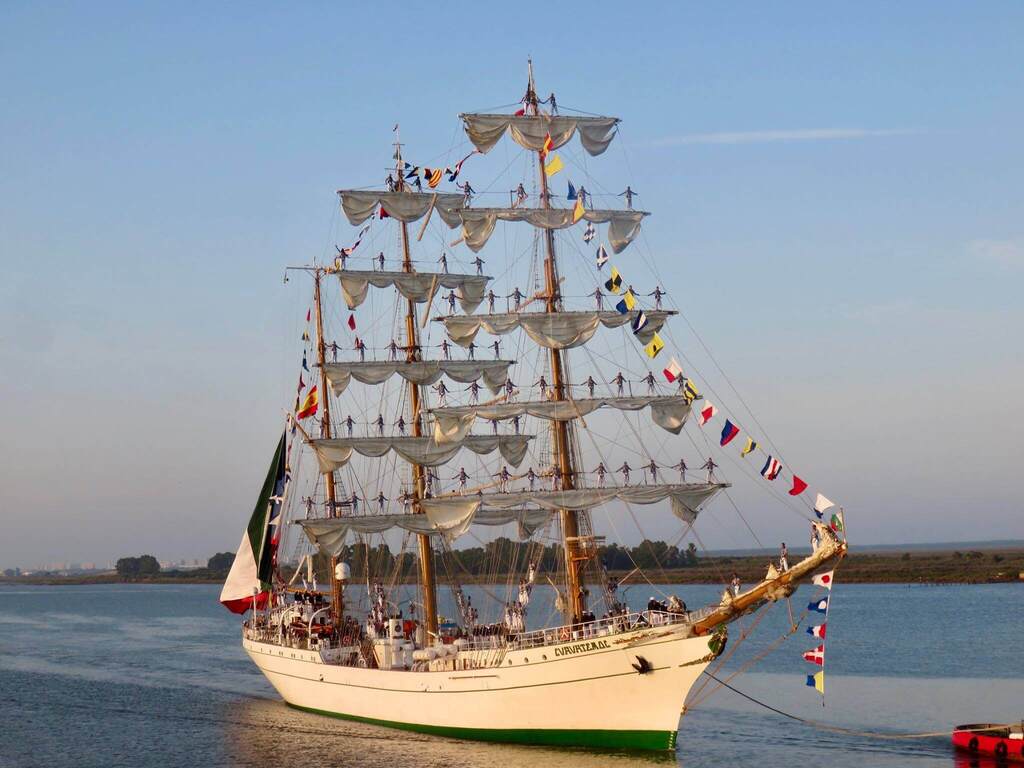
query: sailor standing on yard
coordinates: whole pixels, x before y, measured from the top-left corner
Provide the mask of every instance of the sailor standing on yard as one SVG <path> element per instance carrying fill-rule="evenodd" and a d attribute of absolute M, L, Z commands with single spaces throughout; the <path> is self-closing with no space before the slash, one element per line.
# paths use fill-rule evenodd
<path fill-rule="evenodd" d="M 626 380 L 621 371 L 619 371 L 616 376 L 611 383 L 617 384 L 617 392 L 618 396 L 623 397 L 623 386 Z"/>
<path fill-rule="evenodd" d="M 655 390 L 655 383 L 656 381 L 653 372 L 649 371 L 646 377 L 642 378 L 642 383 L 646 383 L 648 386 L 649 394 L 653 394 Z"/>
<path fill-rule="evenodd" d="M 598 486 L 602 488 L 604 487 L 607 470 L 602 460 L 594 470 L 598 477 Z"/>
<path fill-rule="evenodd" d="M 514 311 L 518 312 L 523 299 L 526 296 L 521 291 L 517 285 L 512 293 L 505 297 L 507 299 L 514 299 Z"/>
<path fill-rule="evenodd" d="M 733 596 L 738 596 L 741 590 L 741 581 L 737 573 L 733 572 L 732 576 L 731 585 L 731 589 Z"/>
<path fill-rule="evenodd" d="M 707 461 L 700 468 L 707 470 L 707 483 L 713 483 L 714 481 L 713 471 L 719 466 L 713 460 L 710 456 Z"/>
<path fill-rule="evenodd" d="M 435 385 L 431 388 L 438 392 L 439 401 L 442 406 L 446 406 L 446 396 L 449 388 L 445 385 L 443 379 Z"/>
<path fill-rule="evenodd" d="M 656 286 L 654 291 L 646 295 L 653 296 L 655 301 L 655 310 L 662 310 L 662 297 L 667 294 L 661 290 L 660 286 Z"/>
<path fill-rule="evenodd" d="M 779 571 L 784 572 L 789 570 L 788 557 L 788 551 L 785 542 L 782 542 L 780 548 Z"/>
<path fill-rule="evenodd" d="M 629 484 L 631 468 L 628 463 L 624 461 L 623 465 L 617 470 L 623 474 L 624 478 L 624 485 L 628 486 Z"/>
<path fill-rule="evenodd" d="M 812 553 L 816 553 L 820 545 L 820 534 L 817 525 L 812 522 L 811 527 L 810 544 L 811 542 Z"/>
<path fill-rule="evenodd" d="M 503 493 L 508 492 L 508 485 L 511 478 L 511 474 L 507 466 L 508 465 L 503 465 L 501 471 L 494 476 L 498 478 L 498 483 L 499 491 Z"/>

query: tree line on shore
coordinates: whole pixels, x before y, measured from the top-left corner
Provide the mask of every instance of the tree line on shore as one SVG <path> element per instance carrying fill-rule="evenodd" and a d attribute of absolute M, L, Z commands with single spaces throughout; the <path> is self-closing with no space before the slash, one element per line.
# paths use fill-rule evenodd
<path fill-rule="evenodd" d="M 532 562 L 540 571 L 555 572 L 563 565 L 563 552 L 560 544 L 541 545 L 519 542 L 502 536 L 482 546 L 452 550 L 441 555 L 444 564 L 454 576 L 502 576 L 509 573 L 524 573 Z M 608 571 L 628 571 L 638 567 L 644 569 L 677 569 L 693 567 L 700 564 L 696 547 L 692 542 L 685 550 L 663 541 L 645 540 L 633 548 L 612 543 L 598 548 L 598 559 Z M 377 574 L 395 573 L 399 574 L 414 573 L 418 557 L 412 552 L 393 553 L 384 541 L 373 547 L 359 541 L 344 547 L 339 555 L 339 560 L 348 563 L 354 574 L 372 573 Z M 330 570 L 325 567 L 326 559 L 319 556 L 316 560 L 318 577 L 323 578 Z"/>

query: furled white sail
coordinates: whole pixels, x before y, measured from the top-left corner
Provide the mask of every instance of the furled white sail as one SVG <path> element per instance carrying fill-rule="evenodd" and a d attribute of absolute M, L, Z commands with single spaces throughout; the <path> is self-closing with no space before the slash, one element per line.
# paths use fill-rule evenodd
<path fill-rule="evenodd" d="M 465 533 L 471 525 L 498 526 L 515 522 L 520 538 L 527 538 L 547 522 L 554 511 L 561 509 L 589 509 L 616 499 L 629 503 L 649 505 L 669 498 L 673 514 L 691 525 L 696 519 L 700 506 L 727 485 L 693 483 L 631 486 L 602 489 L 591 488 L 562 491 L 530 491 L 463 496 L 449 496 L 420 500 L 419 504 L 425 514 L 397 514 L 351 515 L 334 518 L 298 520 L 308 538 L 326 554 L 335 555 L 339 553 L 348 533 L 379 533 L 395 528 L 430 535 L 442 535 L 451 542 Z M 523 507 L 531 503 L 536 506 Z"/>
<path fill-rule="evenodd" d="M 324 369 L 332 390 L 336 396 L 344 392 L 352 378 L 362 383 L 374 385 L 382 383 L 391 376 L 397 374 L 407 381 L 420 385 L 430 385 L 435 383 L 444 375 L 457 382 L 467 383 L 481 379 L 492 392 L 497 392 L 508 378 L 508 370 L 514 361 L 508 360 L 479 361 L 469 360 L 430 360 L 426 361 L 356 362 L 326 363 Z"/>
<path fill-rule="evenodd" d="M 349 309 L 355 309 L 365 301 L 369 284 L 379 288 L 395 287 L 403 297 L 417 303 L 428 301 L 440 288 L 453 289 L 464 313 L 473 313 L 484 297 L 484 292 L 490 277 L 464 274 L 434 273 L 419 273 L 341 270 L 337 272 L 345 302 Z"/>
<path fill-rule="evenodd" d="M 538 228 L 547 229 L 562 229 L 574 225 L 574 215 L 572 209 L 550 208 L 462 208 L 455 213 L 461 220 L 466 245 L 474 252 L 481 250 L 492 234 L 498 220 L 511 222 L 524 221 Z M 614 252 L 619 253 L 629 245 L 639 232 L 642 219 L 649 214 L 643 211 L 594 209 L 585 211 L 582 218 L 593 223 L 609 223 L 607 239 Z"/>
<path fill-rule="evenodd" d="M 384 437 L 311 439 L 310 443 L 316 452 L 320 471 L 324 473 L 334 471 L 346 465 L 354 452 L 367 457 L 380 457 L 392 450 L 408 462 L 424 466 L 439 466 L 450 460 L 462 447 L 479 454 L 488 454 L 497 450 L 506 461 L 517 467 L 523 461 L 531 435 L 466 435 L 462 441 L 454 441 L 441 445 L 436 444 L 431 437 L 399 436 Z"/>
<path fill-rule="evenodd" d="M 426 514 L 388 514 L 345 516 L 333 518 L 298 520 L 309 540 L 325 554 L 331 556 L 340 554 L 349 533 L 374 534 L 397 528 L 418 534 L 441 535 L 452 541 L 467 531 L 470 525 L 500 526 L 516 522 L 520 539 L 526 539 L 551 519 L 552 510 L 536 508 L 512 509 L 493 509 L 481 506 L 477 499 L 466 497 L 463 504 L 451 503 L 432 505 L 429 499 L 420 501 Z"/>
<path fill-rule="evenodd" d="M 517 416 L 528 415 L 554 421 L 565 421 L 586 416 L 599 408 L 608 407 L 626 411 L 634 411 L 650 406 L 653 423 L 675 434 L 679 434 L 690 411 L 690 405 L 683 396 L 676 395 L 664 396 L 608 397 L 554 401 L 554 400 L 503 403 L 449 407 L 430 409 L 435 417 L 434 440 L 439 444 L 463 439 L 469 432 L 475 419 L 494 420 L 508 420 Z"/>
<path fill-rule="evenodd" d="M 695 522 L 700 506 L 729 484 L 715 483 L 684 483 L 680 484 L 658 484 L 560 490 L 542 490 L 478 494 L 474 500 L 496 509 L 511 509 L 528 503 L 550 510 L 568 509 L 573 510 L 589 509 L 614 500 L 643 505 L 656 503 L 667 498 L 671 503 L 673 513 L 686 523 Z M 466 498 L 459 496 L 432 498 L 430 504 L 442 506 L 446 504 L 465 504 Z"/>
<path fill-rule="evenodd" d="M 552 313 L 508 313 L 460 316 L 445 316 L 434 319 L 445 324 L 449 338 L 460 346 L 467 347 L 481 328 L 492 335 L 503 335 L 521 327 L 537 343 L 547 348 L 558 349 L 570 349 L 586 343 L 594 334 L 600 325 L 610 328 L 619 327 L 633 321 L 638 314 L 638 310 L 622 313 L 614 311 L 576 311 Z M 662 310 L 643 310 L 648 322 L 636 335 L 645 344 L 650 342 L 656 332 L 662 328 L 667 317 L 677 312 Z"/>
<path fill-rule="evenodd" d="M 422 218 L 432 208 L 449 228 L 454 228 L 461 223 L 457 211 L 464 205 L 465 198 L 463 194 L 422 193 L 407 191 L 380 191 L 338 190 L 342 208 L 351 224 L 357 226 L 373 216 L 379 205 L 390 216 L 400 221 L 408 223 Z"/>
<path fill-rule="evenodd" d="M 607 149 L 616 132 L 618 118 L 609 117 L 481 114 L 468 113 L 460 115 L 469 139 L 480 152 L 485 153 L 495 146 L 507 130 L 518 145 L 533 151 L 541 151 L 546 139 L 550 135 L 552 149 L 556 149 L 567 143 L 578 130 L 583 148 L 592 156 L 600 155 Z"/>

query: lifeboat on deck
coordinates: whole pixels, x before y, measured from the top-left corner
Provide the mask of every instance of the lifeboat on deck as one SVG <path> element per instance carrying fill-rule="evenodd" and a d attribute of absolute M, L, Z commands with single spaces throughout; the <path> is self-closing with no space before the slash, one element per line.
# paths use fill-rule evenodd
<path fill-rule="evenodd" d="M 953 731 L 952 740 L 954 748 L 970 753 L 992 757 L 997 759 L 1024 763 L 1024 723 L 1011 725 L 981 724 L 960 725 Z"/>

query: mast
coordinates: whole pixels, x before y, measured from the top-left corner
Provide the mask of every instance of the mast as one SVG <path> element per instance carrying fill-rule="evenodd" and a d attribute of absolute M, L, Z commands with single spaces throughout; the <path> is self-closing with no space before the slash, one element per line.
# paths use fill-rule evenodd
<path fill-rule="evenodd" d="M 429 534 L 417 534 L 425 627 L 427 634 L 426 643 L 430 643 L 431 636 L 436 638 L 438 633 L 436 586 L 433 552 Z M 405 321 L 406 331 L 406 361 L 411 362 L 420 359 L 418 339 L 417 311 L 414 300 L 409 299 Z M 420 386 L 409 382 L 412 435 L 419 437 L 423 435 L 421 419 L 422 404 Z M 425 474 L 421 465 L 412 463 L 414 507 L 422 513 L 418 503 L 426 494 Z M 401 238 L 403 257 L 402 271 L 410 274 L 413 270 L 410 249 L 408 227 L 406 222 L 400 222 Z M 396 135 L 396 190 L 404 190 L 404 176 L 400 145 Z"/>
<path fill-rule="evenodd" d="M 322 404 L 323 414 L 320 433 L 322 438 L 331 438 L 331 431 L 329 385 L 325 368 L 326 347 L 323 330 L 321 291 L 322 269 L 316 268 L 314 272 L 314 299 L 317 339 L 317 355 L 320 371 L 319 400 Z M 335 554 L 331 559 L 330 577 L 333 625 L 336 629 L 341 626 L 344 608 L 342 598 L 341 586 L 336 577 L 336 570 L 338 563 L 338 558 Z M 338 516 L 334 471 L 324 473 L 327 503 L 331 518 Z"/>
<path fill-rule="evenodd" d="M 561 509 L 559 513 L 561 524 L 566 575 L 567 607 L 568 624 L 577 623 L 586 609 L 585 601 L 580 582 L 579 566 L 586 558 L 579 555 L 579 522 L 577 510 Z M 576 488 L 570 445 L 570 427 L 568 421 L 552 421 L 554 440 L 553 462 L 557 462 L 564 490 Z M 546 292 L 546 313 L 558 313 L 561 299 L 559 285 L 553 230 L 545 228 L 546 259 L 544 264 Z M 550 354 L 553 400 L 566 400 L 566 384 L 564 378 L 564 366 L 561 350 L 551 348 Z M 542 153 L 538 151 L 538 163 L 541 191 L 541 204 L 543 208 L 550 208 L 550 203 L 546 173 Z M 536 115 L 538 107 L 531 60 L 528 86 L 525 98 L 527 110 L 532 107 Z"/>

